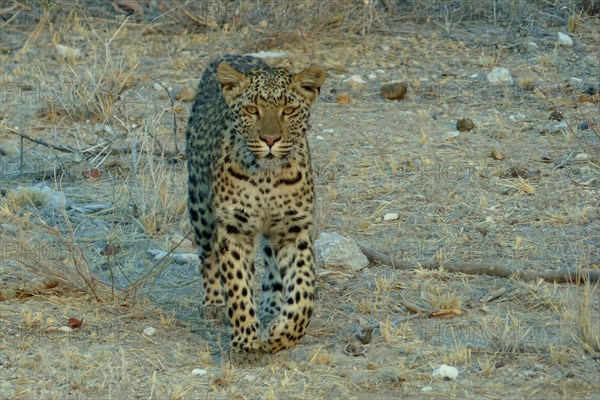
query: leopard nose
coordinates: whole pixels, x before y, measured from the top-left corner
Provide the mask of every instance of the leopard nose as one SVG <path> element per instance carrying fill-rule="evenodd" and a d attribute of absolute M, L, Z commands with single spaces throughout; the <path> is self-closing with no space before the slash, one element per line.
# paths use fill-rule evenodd
<path fill-rule="evenodd" d="M 281 136 L 260 136 L 260 139 L 266 143 L 269 147 L 272 147 L 275 143 L 281 139 Z"/>

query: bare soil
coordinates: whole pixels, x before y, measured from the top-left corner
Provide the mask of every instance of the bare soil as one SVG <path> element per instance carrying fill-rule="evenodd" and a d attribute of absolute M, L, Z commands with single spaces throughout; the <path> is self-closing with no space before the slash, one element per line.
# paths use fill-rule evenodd
<path fill-rule="evenodd" d="M 293 349 L 240 362 L 227 362 L 228 326 L 204 321 L 199 314 L 202 286 L 193 261 L 158 261 L 150 249 L 194 254 L 186 209 L 185 128 L 191 103 L 174 99 L 182 89 L 195 90 L 201 72 L 215 56 L 268 50 L 288 54 L 267 62 L 296 69 L 314 63 L 325 66 L 328 77 L 313 113 L 310 140 L 317 186 L 319 231 L 333 230 L 397 258 L 425 262 L 498 262 L 537 272 L 600 267 L 599 162 L 599 19 L 581 13 L 574 32 L 567 32 L 568 14 L 524 21 L 473 19 L 453 22 L 440 13 L 430 20 L 393 22 L 375 32 L 273 32 L 262 26 L 210 30 L 121 17 L 65 18 L 52 23 L 0 21 L 1 144 L 0 255 L 0 399 L 207 399 L 230 398 L 259 399 L 534 398 L 597 399 L 600 395 L 600 296 L 597 284 L 565 285 L 423 270 L 399 271 L 388 265 L 373 265 L 358 272 L 319 267 L 317 305 L 308 335 Z M 405 100 L 387 100 L 380 95 L 381 84 L 404 81 L 409 88 Z M 509 69 L 515 84 L 491 84 L 486 77 L 496 66 Z M 433 370 L 443 363 L 459 369 L 455 381 L 432 377 Z M 50 188 L 38 203 L 21 189 L 41 184 Z M 464 117 L 474 121 L 474 130 L 457 131 L 456 122 Z M 575 45 L 557 46 L 557 32 L 569 33 Z M 66 332 L 69 318 L 83 319 L 82 327 Z M 348 83 L 344 79 L 359 74 L 365 83 Z M 382 221 L 385 213 L 399 214 L 396 220 Z M 21 140 L 19 132 L 44 143 Z M 57 50 L 57 43 L 80 51 Z M 565 123 L 549 118 L 555 110 Z"/>

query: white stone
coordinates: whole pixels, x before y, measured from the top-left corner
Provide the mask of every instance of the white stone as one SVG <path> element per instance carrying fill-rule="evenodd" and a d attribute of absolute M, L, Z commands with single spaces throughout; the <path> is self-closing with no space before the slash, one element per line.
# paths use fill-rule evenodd
<path fill-rule="evenodd" d="M 323 261 L 325 265 L 333 268 L 352 272 L 356 272 L 368 266 L 369 262 L 367 258 L 361 251 L 355 240 L 351 238 L 343 236 L 336 232 L 323 232 L 317 240 L 315 245 L 317 256 Z"/>
<path fill-rule="evenodd" d="M 369 73 L 367 77 L 370 80 L 375 80 L 379 77 L 378 76 L 376 73 L 372 72 L 373 73 Z"/>
<path fill-rule="evenodd" d="M 145 329 L 144 327 L 143 333 L 148 336 L 152 336 L 156 333 L 156 329 L 152 327 L 146 327 Z"/>
<path fill-rule="evenodd" d="M 61 331 L 66 332 L 71 332 L 74 330 L 71 327 L 67 326 L 62 326 L 58 329 Z"/>
<path fill-rule="evenodd" d="M 489 82 L 494 83 L 504 83 L 513 84 L 513 79 L 511 75 L 509 69 L 500 67 L 495 67 L 487 76 Z"/>
<path fill-rule="evenodd" d="M 583 79 L 578 78 L 574 77 L 571 77 L 569 80 L 570 83 L 575 86 L 578 86 L 583 84 Z"/>
<path fill-rule="evenodd" d="M 381 49 L 385 52 L 389 52 L 391 49 L 392 48 L 388 45 L 385 44 L 381 46 Z"/>
<path fill-rule="evenodd" d="M 192 375 L 203 376 L 207 375 L 207 373 L 208 373 L 206 369 L 198 368 L 194 368 L 192 371 Z"/>
<path fill-rule="evenodd" d="M 442 364 L 435 369 L 432 374 L 432 377 L 436 377 L 447 378 L 453 380 L 457 378 L 459 373 L 457 369 L 453 367 L 443 364 Z"/>
<path fill-rule="evenodd" d="M 317 135 L 316 138 L 318 140 L 325 140 L 325 138 L 319 135 Z"/>
<path fill-rule="evenodd" d="M 399 219 L 399 215 L 396 213 L 385 213 L 383 217 L 383 221 L 391 221 Z"/>
<path fill-rule="evenodd" d="M 536 42 L 531 41 L 529 42 L 527 43 L 529 44 L 527 44 L 530 49 L 534 50 L 538 50 L 539 48 L 539 47 Z"/>
<path fill-rule="evenodd" d="M 342 81 L 344 84 L 351 85 L 362 85 L 366 83 L 366 81 L 364 81 L 360 75 L 353 75 L 347 78 Z"/>
<path fill-rule="evenodd" d="M 430 386 L 426 386 L 421 389 L 421 392 L 427 393 L 433 391 L 433 388 Z"/>
<path fill-rule="evenodd" d="M 589 159 L 589 155 L 586 153 L 578 153 L 574 158 L 575 160 L 580 161 L 584 161 Z"/>
<path fill-rule="evenodd" d="M 328 129 L 323 129 L 323 131 L 322 132 L 326 134 L 329 134 L 334 133 L 334 129 L 330 128 L 326 128 Z"/>
<path fill-rule="evenodd" d="M 382 75 L 386 73 L 386 71 L 382 69 L 378 69 L 373 72 L 377 73 L 375 74 Z"/>
<path fill-rule="evenodd" d="M 520 120 L 522 120 L 526 118 L 526 114 L 525 116 L 524 114 L 519 112 L 519 113 L 512 115 L 509 116 L 509 119 L 513 121 Z"/>
<path fill-rule="evenodd" d="M 568 130 L 569 126 L 567 122 L 564 120 L 563 120 L 556 124 L 555 129 L 557 130 L 561 130 L 563 131 Z"/>
<path fill-rule="evenodd" d="M 569 46 L 567 47 L 573 46 L 573 41 L 570 37 L 569 35 L 559 32 L 557 34 L 557 41 L 559 46 Z"/>
<path fill-rule="evenodd" d="M 7 156 L 16 156 L 20 155 L 20 148 L 19 144 L 15 141 L 10 140 L 6 142 L 1 145 L 0 146 L 0 155 Z"/>
<path fill-rule="evenodd" d="M 160 83 L 156 82 L 153 85 L 153 89 L 158 91 L 163 90 L 164 90 Z"/>

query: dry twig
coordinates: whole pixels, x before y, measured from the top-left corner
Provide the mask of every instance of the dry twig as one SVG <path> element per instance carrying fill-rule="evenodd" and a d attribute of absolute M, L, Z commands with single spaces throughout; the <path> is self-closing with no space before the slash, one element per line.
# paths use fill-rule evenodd
<path fill-rule="evenodd" d="M 399 260 L 373 249 L 359 244 L 362 252 L 366 255 L 370 262 L 375 262 L 391 266 L 395 269 L 402 270 L 413 270 L 419 267 L 431 270 L 442 268 L 450 272 L 471 275 L 487 275 L 506 278 L 510 278 L 525 281 L 536 281 L 541 279 L 548 282 L 555 283 L 572 283 L 579 284 L 584 283 L 587 279 L 591 283 L 600 282 L 600 271 L 587 269 L 577 270 L 555 271 L 543 273 L 529 272 L 525 272 L 524 269 L 513 265 L 501 265 L 493 262 L 483 263 L 458 263 L 452 264 L 411 262 L 413 261 Z"/>

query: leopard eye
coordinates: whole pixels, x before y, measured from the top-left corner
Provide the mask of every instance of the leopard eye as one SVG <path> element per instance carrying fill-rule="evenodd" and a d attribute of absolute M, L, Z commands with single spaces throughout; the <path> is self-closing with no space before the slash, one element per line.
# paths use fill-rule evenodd
<path fill-rule="evenodd" d="M 291 115 L 295 110 L 295 108 L 291 107 L 284 107 L 282 111 L 283 114 L 286 115 Z"/>
<path fill-rule="evenodd" d="M 258 114 L 258 108 L 254 106 L 247 106 L 246 108 L 245 106 L 245 111 L 249 114 L 254 115 Z"/>

